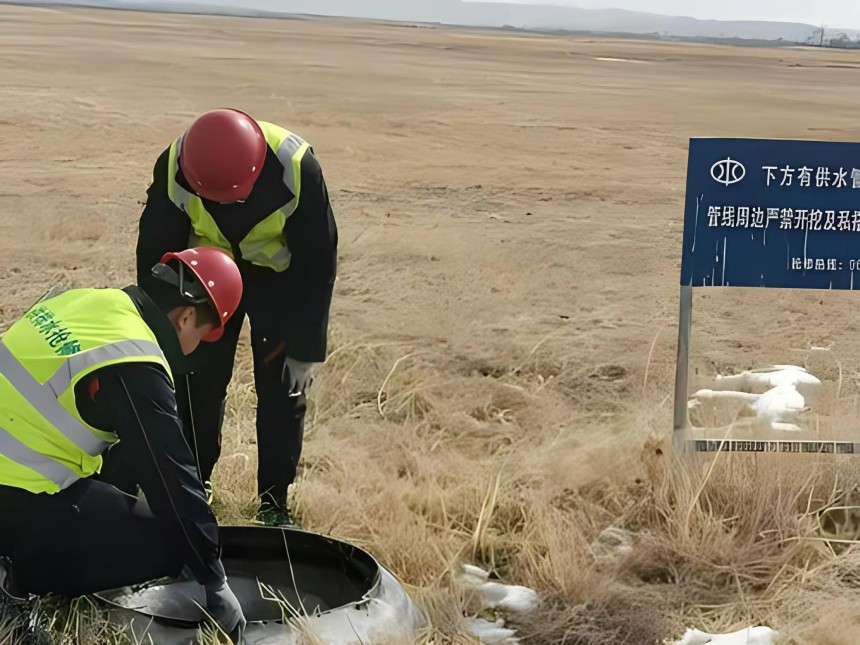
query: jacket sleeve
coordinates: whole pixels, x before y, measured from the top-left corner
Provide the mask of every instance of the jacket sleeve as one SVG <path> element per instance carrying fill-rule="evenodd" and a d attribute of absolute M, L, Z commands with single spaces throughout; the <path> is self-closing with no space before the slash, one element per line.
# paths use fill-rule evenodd
<path fill-rule="evenodd" d="M 137 284 L 145 284 L 150 277 L 152 268 L 166 252 L 187 249 L 190 227 L 190 221 L 183 211 L 170 201 L 167 191 L 167 172 L 169 152 L 169 147 L 159 156 L 154 165 L 152 182 L 147 191 L 147 199 L 139 220 L 136 252 Z"/>
<path fill-rule="evenodd" d="M 129 363 L 99 370 L 99 389 L 94 402 L 100 407 L 108 405 L 113 427 L 123 446 L 123 467 L 130 470 L 128 477 L 139 484 L 153 513 L 167 524 L 175 526 L 187 547 L 186 561 L 199 583 L 206 585 L 224 580 L 225 574 L 220 558 L 220 537 L 217 521 L 207 502 L 204 490 L 198 476 L 193 454 L 184 437 L 173 389 L 165 372 L 157 366 L 144 363 Z"/>
<path fill-rule="evenodd" d="M 282 328 L 266 330 L 284 341 L 286 354 L 296 360 L 308 362 L 324 362 L 326 355 L 330 305 L 336 276 L 337 260 L 338 232 L 323 173 L 317 160 L 310 150 L 302 159 L 301 190 L 299 206 L 286 222 L 284 232 L 291 254 L 290 267 L 285 271 L 275 275 L 272 292 L 284 294 L 282 298 L 273 298 L 275 310 L 279 305 L 285 310 L 276 312 L 277 323 Z"/>

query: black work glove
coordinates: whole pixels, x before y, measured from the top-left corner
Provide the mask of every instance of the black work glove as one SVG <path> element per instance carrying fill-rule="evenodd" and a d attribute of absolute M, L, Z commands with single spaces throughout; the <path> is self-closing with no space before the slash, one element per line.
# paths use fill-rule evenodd
<path fill-rule="evenodd" d="M 234 644 L 239 645 L 247 624 L 240 603 L 227 583 L 223 582 L 205 586 L 206 600 L 206 611 L 218 624 L 223 631 L 230 637 Z"/>
<path fill-rule="evenodd" d="M 285 356 L 281 374 L 282 383 L 287 386 L 288 396 L 297 396 L 304 394 L 313 381 L 315 363 L 310 363 L 298 361 L 288 356 Z"/>

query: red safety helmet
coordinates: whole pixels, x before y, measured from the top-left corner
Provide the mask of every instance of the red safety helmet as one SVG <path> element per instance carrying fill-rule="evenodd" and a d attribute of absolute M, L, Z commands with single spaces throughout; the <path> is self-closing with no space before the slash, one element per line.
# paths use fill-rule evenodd
<path fill-rule="evenodd" d="M 177 287 L 185 299 L 194 304 L 209 302 L 217 313 L 221 324 L 202 340 L 215 343 L 223 335 L 224 327 L 238 307 L 242 297 L 243 287 L 241 274 L 233 259 L 223 250 L 212 247 L 198 247 L 176 252 L 166 252 L 153 270 L 153 274 L 158 278 Z M 166 265 L 171 260 L 179 260 L 179 271 L 175 272 Z M 197 280 L 189 282 L 184 275 L 185 268 L 190 270 Z"/>
<path fill-rule="evenodd" d="M 197 118 L 185 132 L 179 152 L 179 165 L 182 173 L 192 190 L 200 197 L 217 202 L 232 202 L 247 199 L 260 172 L 266 156 L 267 143 L 259 124 L 246 113 L 235 109 L 222 108 L 206 112 Z"/>

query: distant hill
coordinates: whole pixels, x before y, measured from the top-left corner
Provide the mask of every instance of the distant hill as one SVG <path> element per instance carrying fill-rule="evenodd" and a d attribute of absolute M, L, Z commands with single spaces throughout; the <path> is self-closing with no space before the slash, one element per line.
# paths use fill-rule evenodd
<path fill-rule="evenodd" d="M 651 38 L 714 41 L 740 40 L 758 43 L 789 44 L 818 44 L 822 39 L 818 27 L 809 24 L 783 22 L 702 20 L 689 17 L 670 16 L 616 9 L 582 9 L 568 6 L 511 4 L 503 2 L 450 0 L 379 0 L 210 0 L 206 1 L 138 0 L 0 0 L 11 4 L 83 6 L 119 9 L 261 17 L 283 17 L 303 15 L 332 16 L 440 24 L 456 26 L 501 28 L 548 32 L 581 32 L 646 36 Z M 824 36 L 824 43 L 842 46 L 860 46 L 860 31 L 844 29 L 828 29 Z"/>
<path fill-rule="evenodd" d="M 231 8 L 227 5 L 213 4 L 206 4 L 199 2 L 187 2 L 171 0 L 0 0 L 0 5 L 19 5 L 39 7 L 78 7 L 150 12 L 157 13 L 172 13 L 233 16 L 242 17 L 262 17 L 281 18 L 285 16 L 284 12 L 259 9 L 248 9 L 240 7 Z"/>

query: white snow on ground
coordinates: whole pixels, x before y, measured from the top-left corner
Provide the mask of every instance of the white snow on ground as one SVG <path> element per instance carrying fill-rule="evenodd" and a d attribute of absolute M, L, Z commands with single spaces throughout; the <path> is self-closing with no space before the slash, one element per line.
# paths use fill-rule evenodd
<path fill-rule="evenodd" d="M 489 580 L 489 572 L 473 565 L 463 565 L 463 571 L 459 579 L 464 587 L 478 592 L 483 610 L 493 610 L 496 615 L 495 622 L 476 617 L 464 618 L 464 624 L 469 633 L 488 645 L 517 645 L 519 641 L 514 630 L 505 626 L 505 615 L 523 615 L 535 609 L 539 603 L 539 598 L 536 592 L 528 587 L 505 584 Z"/>
<path fill-rule="evenodd" d="M 778 633 L 766 626 L 756 626 L 725 634 L 711 634 L 692 628 L 688 629 L 680 640 L 671 642 L 665 641 L 666 645 L 775 645 Z"/>
<path fill-rule="evenodd" d="M 704 389 L 695 392 L 690 407 L 695 407 L 701 400 L 730 399 L 744 403 L 758 418 L 769 421 L 775 429 L 801 430 L 794 422 L 798 420 L 800 414 L 806 410 L 805 399 L 792 384 L 781 384 L 761 394 L 732 391 L 723 391 Z"/>
<path fill-rule="evenodd" d="M 790 365 L 773 365 L 726 376 L 717 375 L 714 389 L 702 389 L 693 395 L 688 407 L 700 405 L 702 400 L 725 398 L 734 399 L 744 403 L 755 416 L 768 421 L 774 430 L 800 430 L 794 423 L 802 412 L 807 411 L 806 398 L 817 394 L 822 382 L 801 367 Z M 540 602 L 535 590 L 517 585 L 509 585 L 489 580 L 489 572 L 473 565 L 463 565 L 459 580 L 464 587 L 477 591 L 482 602 L 482 610 L 494 610 L 495 622 L 476 616 L 463 618 L 465 630 L 487 645 L 519 645 L 515 630 L 506 626 L 505 619 L 510 614 L 525 614 L 535 609 Z M 778 633 L 766 626 L 756 626 L 725 634 L 712 634 L 690 627 L 679 641 L 664 640 L 664 645 L 775 645 Z M 602 532 L 591 546 L 597 560 L 603 563 L 612 563 L 632 550 L 635 535 L 616 527 L 609 527 Z"/>
<path fill-rule="evenodd" d="M 498 618 L 494 624 L 483 618 L 469 618 L 465 620 L 465 625 L 468 632 L 487 645 L 518 645 L 519 641 L 514 630 L 506 627 L 503 618 Z"/>
<path fill-rule="evenodd" d="M 767 367 L 744 371 L 738 374 L 728 375 L 717 375 L 715 379 L 716 383 L 715 389 L 722 390 L 734 390 L 746 392 L 761 392 L 782 385 L 791 385 L 807 399 L 817 393 L 821 386 L 821 381 L 802 367 L 791 365 L 772 365 Z"/>
<path fill-rule="evenodd" d="M 639 60 L 626 58 L 606 57 L 595 57 L 595 60 L 599 61 L 616 62 L 620 62 L 640 64 L 652 64 L 648 61 Z"/>
<path fill-rule="evenodd" d="M 471 565 L 463 565 L 464 572 L 460 579 L 466 586 L 477 589 L 481 593 L 484 603 L 484 609 L 499 609 L 513 613 L 525 613 L 537 607 L 538 597 L 535 591 L 529 588 L 517 585 L 510 585 L 489 581 L 489 573 L 478 567 Z"/>
<path fill-rule="evenodd" d="M 821 381 L 802 367 L 791 365 L 772 365 L 767 367 L 744 371 L 738 374 L 716 376 L 714 389 L 702 389 L 694 393 L 688 403 L 689 410 L 701 405 L 703 400 L 728 399 L 735 400 L 744 404 L 750 412 L 758 418 L 769 422 L 773 430 L 792 431 L 799 431 L 800 427 L 795 423 L 800 419 L 800 414 L 808 410 L 807 399 L 816 395 L 821 388 Z"/>

